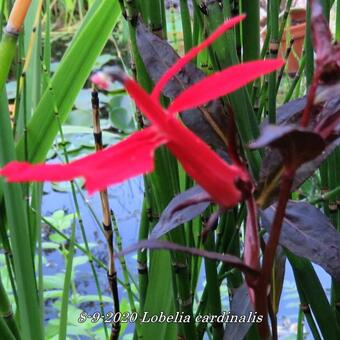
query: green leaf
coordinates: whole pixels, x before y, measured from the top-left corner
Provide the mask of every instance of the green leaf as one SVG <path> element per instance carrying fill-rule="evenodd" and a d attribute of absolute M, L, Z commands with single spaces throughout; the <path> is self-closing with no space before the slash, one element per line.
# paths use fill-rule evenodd
<path fill-rule="evenodd" d="M 43 281 L 44 283 L 44 289 L 50 290 L 53 289 L 59 289 L 57 290 L 63 289 L 64 281 L 64 274 L 58 273 L 60 274 L 48 275 L 44 275 Z"/>
<path fill-rule="evenodd" d="M 79 101 L 76 105 L 77 109 L 70 112 L 66 121 L 66 124 L 73 125 L 75 125 L 87 127 L 91 126 L 92 122 L 92 113 L 90 109 L 91 105 L 86 107 L 84 103 L 80 102 Z"/>
<path fill-rule="evenodd" d="M 296 283 L 300 294 L 302 293 L 312 312 L 319 329 L 324 339 L 338 339 L 340 336 L 340 330 L 333 310 L 328 301 L 327 297 L 318 277 L 311 263 L 307 260 L 293 255 L 290 251 L 286 250 L 287 257 L 292 266 Z"/>
<path fill-rule="evenodd" d="M 115 95 L 111 100 L 109 104 L 110 110 L 110 119 L 112 123 L 115 127 L 124 131 L 130 131 L 135 129 L 133 117 L 133 108 L 131 100 L 128 96 L 124 95 Z"/>
<path fill-rule="evenodd" d="M 73 268 L 75 268 L 77 266 L 82 265 L 88 263 L 89 259 L 88 256 L 76 256 L 78 257 L 74 257 L 73 262 Z"/>
<path fill-rule="evenodd" d="M 46 338 L 50 340 L 53 339 L 59 340 L 58 334 L 59 328 L 59 319 L 53 319 L 51 320 L 50 320 L 46 328 Z M 90 335 L 87 329 L 84 329 L 84 327 L 79 327 L 79 324 L 77 325 L 68 324 L 67 329 L 67 334 L 69 335 L 73 335 L 77 337 L 82 336 L 86 336 L 88 337 Z M 65 338 L 68 339 L 72 339 L 69 337 Z"/>
<path fill-rule="evenodd" d="M 99 296 L 97 295 L 80 295 L 79 297 L 78 295 L 77 301 L 80 305 L 82 303 L 95 302 L 100 302 Z M 112 298 L 108 296 L 103 295 L 102 297 L 102 301 L 108 303 L 112 303 Z M 122 310 L 121 310 L 122 313 L 124 311 Z M 123 310 L 125 311 L 127 311 L 128 310 Z M 87 259 L 88 261 L 88 258 Z"/>
<path fill-rule="evenodd" d="M 43 242 L 42 245 L 42 249 L 45 250 L 55 250 L 59 249 L 59 244 L 52 242 Z"/>
<path fill-rule="evenodd" d="M 63 293 L 63 291 L 61 290 L 48 290 L 50 291 L 45 291 L 44 294 L 44 300 L 46 301 L 48 299 L 52 299 L 61 298 Z"/>
<path fill-rule="evenodd" d="M 60 244 L 63 244 L 65 242 L 65 238 L 60 235 L 55 233 L 56 234 L 51 234 L 49 237 L 49 239 L 53 242 Z"/>
<path fill-rule="evenodd" d="M 67 216 L 63 210 L 57 210 L 51 215 L 53 216 L 45 217 L 48 222 L 49 222 L 59 230 L 61 231 L 70 227 L 73 220 L 74 220 L 75 216 L 75 214 L 67 214 Z"/>
<path fill-rule="evenodd" d="M 148 311 L 150 315 L 159 315 L 163 310 L 170 314 L 174 314 L 173 296 L 172 280 L 171 272 L 168 268 L 170 260 L 169 254 L 165 252 L 154 252 L 151 256 L 150 262 L 149 283 L 147 290 L 145 305 L 144 311 Z M 158 338 L 161 339 L 169 338 L 170 339 L 176 337 L 176 324 L 170 324 L 166 327 L 156 327 L 158 324 L 145 323 L 142 330 L 143 336 L 148 339 Z M 157 299 L 154 298 L 154 293 L 157 292 Z M 162 278 L 163 279 L 159 280 L 159 275 L 161 274 Z M 169 270 L 164 270 L 165 268 Z"/>
<path fill-rule="evenodd" d="M 100 68 L 109 62 L 109 61 L 116 60 L 117 58 L 116 56 L 109 54 L 103 54 L 97 58 L 95 63 L 94 68 L 98 69 Z"/>
<path fill-rule="evenodd" d="M 23 197 L 23 193 L 19 184 L 13 184 L 5 183 L 1 177 L 0 182 L 0 198 L 4 193 L 5 204 L 6 208 L 6 217 L 11 243 L 16 283 L 18 307 L 20 311 L 18 318 L 23 333 L 27 339 L 43 339 L 43 332 L 41 316 L 37 294 L 36 282 L 32 256 L 33 252 L 31 245 L 31 240 L 29 232 L 29 227 L 27 219 L 27 211 Z M 15 158 L 14 144 L 8 110 L 8 104 L 6 96 L 3 90 L 1 90 L 0 97 L 0 124 L 1 128 L 0 139 L 0 166 L 2 166 Z M 5 214 L 2 206 L 0 214 Z"/>

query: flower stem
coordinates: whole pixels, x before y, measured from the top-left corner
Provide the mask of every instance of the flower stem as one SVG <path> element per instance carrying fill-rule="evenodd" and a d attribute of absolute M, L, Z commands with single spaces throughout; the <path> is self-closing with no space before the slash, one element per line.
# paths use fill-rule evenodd
<path fill-rule="evenodd" d="M 256 297 L 256 310 L 261 314 L 265 316 L 263 322 L 260 326 L 260 331 L 262 336 L 268 335 L 269 331 L 267 318 L 266 318 L 268 310 L 267 301 L 267 294 L 268 286 L 270 283 L 270 278 L 276 251 L 280 236 L 283 221 L 285 216 L 285 212 L 291 189 L 293 182 L 295 172 L 295 168 L 286 168 L 282 176 L 280 188 L 280 194 L 275 216 L 270 231 L 270 235 L 264 252 L 264 256 L 261 276 L 257 285 L 258 294 Z"/>

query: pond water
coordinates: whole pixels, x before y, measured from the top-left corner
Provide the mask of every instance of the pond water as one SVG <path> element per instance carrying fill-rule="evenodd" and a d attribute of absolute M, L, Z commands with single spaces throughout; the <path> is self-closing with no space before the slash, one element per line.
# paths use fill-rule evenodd
<path fill-rule="evenodd" d="M 109 195 L 111 207 L 114 212 L 124 248 L 138 241 L 138 228 L 143 196 L 143 179 L 139 177 L 109 189 Z M 278 319 L 280 339 L 294 339 L 296 335 L 296 325 L 299 307 L 299 301 L 291 266 L 287 260 L 285 278 Z M 88 240 L 94 255 L 106 263 L 107 255 L 105 239 L 94 217 L 89 208 L 89 204 L 99 219 L 101 215 L 100 201 L 97 194 L 89 198 L 85 192 L 85 197 L 79 194 L 77 196 Z M 45 194 L 43 199 L 42 212 L 43 216 L 50 216 L 56 211 L 64 210 L 66 214 L 74 212 L 74 203 L 70 192 L 56 192 L 50 184 L 45 184 L 44 189 Z M 75 272 L 75 289 L 80 296 L 95 296 L 97 292 L 90 266 L 84 255 L 78 249 L 75 254 L 79 258 Z M 44 266 L 44 276 L 56 284 L 48 287 L 52 289 L 62 289 L 63 275 L 65 264 L 63 256 L 59 250 L 45 251 L 46 259 Z M 110 297 L 110 292 L 107 283 L 106 272 L 102 269 L 96 267 L 100 284 L 104 295 Z M 98 301 L 80 298 L 84 303 L 80 305 L 80 309 L 90 314 L 98 310 Z M 329 288 L 331 284 L 329 275 L 319 266 L 314 266 L 319 277 L 329 296 Z M 126 257 L 128 267 L 133 277 L 137 276 L 135 254 Z M 50 319 L 56 318 L 57 312 L 53 303 L 46 303 L 46 323 Z M 77 240 L 81 245 L 83 242 L 79 225 L 77 225 Z M 44 227 L 44 240 L 48 241 L 50 234 L 48 227 Z M 106 302 L 104 310 L 111 311 L 111 304 Z M 133 326 L 129 325 L 125 333 L 133 332 Z M 308 333 L 308 326 L 306 326 L 306 338 L 312 338 Z M 120 288 L 121 299 L 127 298 Z M 118 275 L 122 278 L 120 266 L 118 264 Z M 70 232 L 66 229 L 65 233 Z M 60 280 L 58 285 L 58 276 Z"/>
<path fill-rule="evenodd" d="M 138 228 L 143 196 L 143 187 L 142 178 L 136 178 L 109 189 L 110 204 L 115 216 L 124 247 L 138 241 Z M 85 301 L 71 318 L 70 322 L 76 326 L 80 311 L 86 311 L 89 315 L 99 310 L 99 305 L 96 286 L 93 277 L 92 271 L 86 256 L 80 250 L 76 250 L 74 283 L 78 298 L 76 302 Z M 87 238 L 93 254 L 103 262 L 107 264 L 107 248 L 105 239 L 94 217 L 89 208 L 89 204 L 100 221 L 101 215 L 101 207 L 98 195 L 88 197 L 84 191 L 85 199 L 83 195 L 77 194 L 77 198 L 81 216 L 83 220 Z M 53 190 L 51 184 L 45 184 L 42 208 L 42 216 L 50 216 L 57 211 L 63 210 L 66 215 L 76 211 L 71 192 L 60 192 Z M 46 261 L 43 268 L 44 278 L 48 284 L 48 289 L 53 292 L 62 289 L 65 267 L 64 257 L 60 251 L 48 249 L 45 253 Z M 109 288 L 105 270 L 95 265 L 102 293 L 111 301 Z M 57 319 L 57 310 L 52 299 L 46 303 L 45 321 Z M 137 277 L 136 264 L 133 254 L 126 257 L 127 265 L 133 276 Z M 46 224 L 43 229 L 43 238 L 45 242 L 51 242 L 51 235 L 55 235 Z M 76 239 L 79 244 L 84 244 L 79 224 L 76 224 Z M 112 310 L 112 303 L 105 303 L 105 313 Z M 120 265 L 118 263 L 117 268 L 119 278 L 122 278 Z M 62 231 L 68 235 L 71 230 L 66 229 Z M 127 331 L 133 331 L 132 324 Z M 125 292 L 120 298 L 126 298 Z M 121 294 L 124 289 L 120 289 Z"/>

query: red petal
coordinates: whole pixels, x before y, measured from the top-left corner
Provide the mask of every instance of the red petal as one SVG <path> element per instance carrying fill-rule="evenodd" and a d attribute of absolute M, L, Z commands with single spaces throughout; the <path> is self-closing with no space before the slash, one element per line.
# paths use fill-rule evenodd
<path fill-rule="evenodd" d="M 93 74 L 90 79 L 93 84 L 94 84 L 100 89 L 108 90 L 112 82 L 109 76 L 103 72 L 101 71 L 100 71 Z"/>
<path fill-rule="evenodd" d="M 270 59 L 268 60 L 262 60 L 254 61 L 232 66 L 220 72 L 215 73 L 210 76 L 205 78 L 182 92 L 173 102 L 168 109 L 169 113 L 180 112 L 204 104 L 219 97 L 230 93 L 240 88 L 259 77 L 269 73 L 280 68 L 284 65 L 284 61 L 281 59 Z"/>
<path fill-rule="evenodd" d="M 124 82 L 124 86 L 139 108 L 150 121 L 164 131 L 167 129 L 168 119 L 172 118 L 167 115 L 165 111 L 156 100 L 152 99 L 150 95 L 137 83 L 131 78 L 126 78 Z"/>
<path fill-rule="evenodd" d="M 25 162 L 20 162 L 14 161 L 7 164 L 4 168 L 0 170 L 0 175 L 7 177 L 7 182 L 16 182 L 39 181 L 43 181 L 47 180 L 54 181 L 68 181 L 80 176 L 80 169 L 79 169 L 71 164 L 70 165 L 58 164 L 32 164 Z"/>
<path fill-rule="evenodd" d="M 0 175 L 7 177 L 7 181 L 14 182 L 43 181 L 68 181 L 78 177 L 85 177 L 86 185 L 90 192 L 101 190 L 112 184 L 120 182 L 124 180 L 153 170 L 153 151 L 160 145 L 167 141 L 154 127 L 151 127 L 133 134 L 121 142 L 113 146 L 103 150 L 67 164 L 39 164 L 33 165 L 26 163 L 16 162 L 12 162 L 8 164 L 0 171 Z"/>
<path fill-rule="evenodd" d="M 182 125 L 173 115 L 168 115 L 136 82 L 131 79 L 127 79 L 124 84 L 125 88 L 134 100 L 141 111 L 155 124 L 161 129 L 168 139 L 167 146 L 170 150 L 181 163 L 188 174 L 210 194 L 216 202 L 223 206 L 228 207 L 233 206 L 241 200 L 241 193 L 235 185 L 235 181 L 239 178 L 247 181 L 248 178 L 244 171 L 235 166 L 231 166 L 226 163 L 213 152 L 210 147 L 193 133 Z"/>
<path fill-rule="evenodd" d="M 117 145 L 120 149 L 117 148 L 112 151 L 106 162 L 104 158 L 95 163 L 94 168 L 89 165 L 91 170 L 86 174 L 86 188 L 90 194 L 96 191 L 105 189 L 107 186 L 118 183 L 141 174 L 147 173 L 153 171 L 154 167 L 153 157 L 155 149 L 166 142 L 166 138 L 160 134 L 153 126 L 144 130 L 137 132 L 131 135 L 136 137 L 136 141 L 128 140 L 130 137 Z M 121 144 L 127 141 L 124 145 Z"/>
<path fill-rule="evenodd" d="M 207 47 L 225 32 L 233 27 L 245 18 L 245 15 L 241 15 L 230 19 L 226 21 L 221 25 L 205 40 L 200 44 L 198 46 L 194 47 L 186 54 L 181 58 L 171 67 L 166 71 L 157 83 L 154 88 L 152 92 L 151 96 L 154 100 L 158 100 L 161 92 L 168 81 L 184 67 L 187 63 L 198 55 L 200 51 Z"/>
<path fill-rule="evenodd" d="M 171 123 L 174 133 L 173 138 L 166 144 L 170 150 L 182 164 L 186 172 L 201 186 L 209 193 L 218 204 L 225 207 L 231 207 L 237 204 L 242 198 L 242 194 L 236 186 L 237 179 L 248 180 L 247 174 L 241 169 L 235 166 L 228 165 L 206 144 L 192 132 L 186 128 L 178 121 L 174 119 Z"/>

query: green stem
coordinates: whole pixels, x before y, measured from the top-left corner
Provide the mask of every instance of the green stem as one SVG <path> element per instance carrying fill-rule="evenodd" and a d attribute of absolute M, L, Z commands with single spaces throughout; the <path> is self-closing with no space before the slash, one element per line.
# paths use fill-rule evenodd
<path fill-rule="evenodd" d="M 259 129 L 254 111 L 250 99 L 247 88 L 243 88 L 229 95 L 230 102 L 233 109 L 237 114 L 235 115 L 238 131 L 243 145 L 248 145 L 250 141 L 255 139 L 259 134 Z M 239 63 L 236 50 L 235 33 L 231 30 L 213 43 L 210 49 L 210 53 L 213 64 L 216 71 Z M 229 2 L 225 1 L 222 9 L 217 0 L 207 3 L 207 11 L 208 15 L 204 15 L 204 25 L 207 27 L 209 35 L 219 26 L 224 22 L 226 16 L 231 16 Z M 250 152 L 247 147 L 245 149 L 246 156 L 249 163 L 250 170 L 255 178 L 258 177 L 261 161 L 261 152 Z"/>
<path fill-rule="evenodd" d="M 15 340 L 16 338 L 8 326 L 8 325 L 3 317 L 0 317 L 0 327 L 1 337 L 2 335 L 3 339 L 10 340 Z"/>
<path fill-rule="evenodd" d="M 187 0 L 180 0 L 180 6 L 181 18 L 182 26 L 184 41 L 184 46 L 185 52 L 187 52 L 191 49 L 193 45 L 192 40 L 192 34 L 191 21 L 188 4 Z"/>
<path fill-rule="evenodd" d="M 340 0 L 337 0 L 336 7 L 336 20 L 335 37 L 336 41 L 340 41 Z"/>
<path fill-rule="evenodd" d="M 323 14 L 327 21 L 329 22 L 330 16 L 330 8 L 331 10 L 330 0 L 320 0 L 320 3 L 323 9 Z"/>
<path fill-rule="evenodd" d="M 59 340 L 65 340 L 67 335 L 68 314 L 69 298 L 70 290 L 71 286 L 72 276 L 73 261 L 75 253 L 75 226 L 76 224 L 74 220 L 72 223 L 71 230 L 70 242 L 68 246 L 68 251 L 65 257 L 66 261 L 66 266 L 64 282 L 62 297 L 60 314 L 59 333 L 59 337 L 58 335 Z"/>
<path fill-rule="evenodd" d="M 166 38 L 166 27 L 165 22 L 163 22 L 162 6 L 161 2 L 163 1 L 161 0 L 155 0 L 151 1 L 148 1 L 148 15 L 151 31 L 155 34 L 162 38 Z"/>
<path fill-rule="evenodd" d="M 316 273 L 311 263 L 307 260 L 296 256 L 289 252 L 287 252 L 288 259 L 292 266 L 295 279 L 300 292 L 301 290 L 306 298 L 305 303 L 309 305 L 316 320 L 317 325 L 324 339 L 337 339 L 340 335 L 339 327 L 336 321 L 335 315 L 329 304 L 327 297 Z"/>
<path fill-rule="evenodd" d="M 1 276 L 0 277 L 0 318 L 4 318 L 3 319 L 7 325 L 12 334 L 15 335 L 15 338 L 20 338 L 19 331 L 16 321 L 14 317 L 10 302 L 7 295 L 4 287 L 2 283 Z"/>
<path fill-rule="evenodd" d="M 3 25 L 5 15 L 4 12 L 5 4 L 5 0 L 0 0 L 0 28 L 1 28 L 5 25 Z M 0 41 L 2 38 L 3 33 L 2 29 L 0 29 Z"/>
<path fill-rule="evenodd" d="M 282 20 L 279 31 L 279 36 L 278 34 L 279 40 L 280 42 L 284 33 L 284 30 L 286 26 L 290 10 L 292 3 L 293 0 L 288 0 L 286 4 L 285 10 L 283 15 Z"/>
<path fill-rule="evenodd" d="M 127 292 L 129 302 L 131 311 L 132 313 L 136 313 L 137 311 L 135 303 L 134 295 L 132 291 L 129 277 L 129 273 L 124 256 L 120 256 L 119 259 L 121 266 L 124 278 L 124 282 L 125 288 Z M 123 248 L 122 245 L 122 241 L 118 228 L 114 214 L 111 212 L 112 223 L 113 229 L 115 236 L 115 241 L 119 252 L 121 252 Z M 137 337 L 141 337 L 140 325 L 138 321 L 136 321 L 136 325 Z"/>
<path fill-rule="evenodd" d="M 1 64 L 0 71 L 0 90 L 2 90 L 7 80 L 12 62 L 16 51 L 16 46 L 18 38 L 18 36 L 13 34 L 6 31 L 3 34 L 2 39 L 0 43 L 0 66 Z"/>
<path fill-rule="evenodd" d="M 12 252 L 10 243 L 7 231 L 5 219 L 5 208 L 3 204 L 0 204 L 0 239 L 5 257 L 7 271 L 9 278 L 11 286 L 12 291 L 14 296 L 15 303 L 17 307 L 19 306 L 18 297 L 15 279 L 14 274 L 14 265 Z"/>
<path fill-rule="evenodd" d="M 300 61 L 299 68 L 299 69 L 294 78 L 292 83 L 289 88 L 285 96 L 283 103 L 286 103 L 290 101 L 294 92 L 295 89 L 301 79 L 303 71 L 304 71 L 306 63 L 306 55 L 303 55 Z"/>
<path fill-rule="evenodd" d="M 243 54 L 243 62 L 253 60 L 259 59 L 260 53 L 260 7 L 259 0 L 242 0 L 242 12 L 247 15 L 246 19 L 242 23 L 242 32 Z"/>
<path fill-rule="evenodd" d="M 42 323 L 40 319 L 39 305 L 32 252 L 28 229 L 28 222 L 26 216 L 22 190 L 20 184 L 14 184 L 4 183 L 1 178 L 5 201 L 7 218 L 12 246 L 14 264 L 20 314 L 19 313 L 20 325 L 27 339 L 43 339 L 43 330 L 41 327 Z M 10 118 L 8 111 L 8 102 L 2 85 L 0 92 L 0 124 L 1 128 L 0 141 L 0 167 L 15 159 L 15 152 L 12 134 Z"/>
<path fill-rule="evenodd" d="M 168 150 L 162 148 L 156 152 L 156 171 L 150 176 L 153 193 L 157 207 L 157 212 L 159 213 L 163 211 L 174 195 L 179 192 L 179 183 L 177 163 L 173 157 L 169 154 Z M 188 339 L 195 339 L 195 326 L 193 321 L 192 300 L 192 295 L 190 287 L 190 277 L 187 256 L 180 253 L 171 253 L 173 275 L 175 278 L 177 288 L 173 286 L 174 294 L 178 294 L 178 311 L 190 316 L 190 322 L 182 324 L 179 330 L 182 334 L 178 334 Z M 186 244 L 183 227 L 179 227 L 172 231 L 169 235 L 170 241 L 184 245 Z"/>
<path fill-rule="evenodd" d="M 308 88 L 311 84 L 313 79 L 314 71 L 314 54 L 312 41 L 311 20 L 311 12 L 310 1 L 307 2 L 306 24 L 305 48 L 306 58 L 306 68 L 305 72 L 306 76 L 306 84 Z"/>
<path fill-rule="evenodd" d="M 205 259 L 205 267 L 207 284 L 208 298 L 209 312 L 213 315 L 220 315 L 222 310 L 221 302 L 220 289 L 219 291 L 220 284 L 217 271 L 217 265 L 216 261 Z M 223 339 L 223 325 L 224 324 L 220 323 L 213 324 L 213 335 L 214 339 Z M 215 244 L 214 237 L 213 233 L 210 233 L 207 238 L 205 245 L 205 249 L 211 251 L 215 251 Z"/>
<path fill-rule="evenodd" d="M 340 186 L 336 187 L 336 188 L 326 192 L 318 197 L 317 197 L 310 201 L 311 204 L 315 204 L 322 201 L 326 201 L 330 200 L 335 199 L 340 195 Z"/>
<path fill-rule="evenodd" d="M 270 57 L 274 59 L 277 57 L 279 48 L 279 22 L 278 24 L 279 16 L 279 0 L 270 0 L 270 16 L 269 16 L 271 31 L 271 37 L 269 49 L 270 51 Z M 268 109 L 269 121 L 271 124 L 275 124 L 276 118 L 276 93 L 277 95 L 276 86 L 276 80 L 277 72 L 272 72 L 268 77 L 269 81 L 268 88 Z"/>
<path fill-rule="evenodd" d="M 148 272 L 147 255 L 147 251 L 138 251 L 137 258 L 138 266 L 139 282 L 140 310 L 143 311 L 144 307 L 147 289 L 148 283 Z M 149 210 L 150 205 L 147 197 L 145 194 L 141 216 L 141 220 L 139 230 L 139 240 L 146 239 L 148 237 L 149 227 Z"/>
<path fill-rule="evenodd" d="M 321 340 L 321 335 L 320 337 L 319 331 L 312 314 L 311 309 L 308 303 L 307 302 L 306 297 L 302 289 L 301 284 L 298 279 L 297 281 L 296 279 L 297 290 L 299 295 L 300 301 L 299 315 L 302 314 L 304 315 L 306 319 L 312 335 L 315 340 Z"/>

